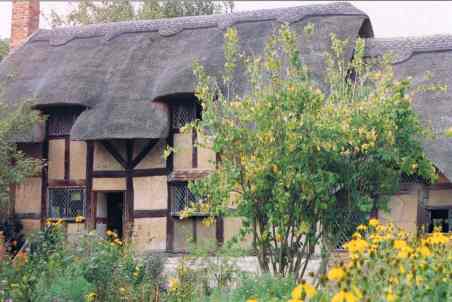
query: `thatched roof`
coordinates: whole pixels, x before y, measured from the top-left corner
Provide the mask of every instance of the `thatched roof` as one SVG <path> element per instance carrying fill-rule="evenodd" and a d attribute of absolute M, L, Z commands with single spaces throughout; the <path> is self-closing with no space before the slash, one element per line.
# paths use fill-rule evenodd
<path fill-rule="evenodd" d="M 278 25 L 287 21 L 299 35 L 298 43 L 304 60 L 319 79 L 324 71 L 323 61 L 324 53 L 330 48 L 330 33 L 336 33 L 339 38 L 348 38 L 351 43 L 359 36 L 372 37 L 372 30 L 366 14 L 347 3 L 327 4 L 236 13 L 225 15 L 186 17 L 148 21 L 124 22 L 47 30 L 39 30 L 21 47 L 16 50 L 0 64 L 0 83 L 6 82 L 5 99 L 14 104 L 27 99 L 39 106 L 46 106 L 66 104 L 81 105 L 87 108 L 80 116 L 72 129 L 71 135 L 73 139 L 86 140 L 122 138 L 148 138 L 165 137 L 169 131 L 168 113 L 164 105 L 156 104 L 155 99 L 178 93 L 192 93 L 194 89 L 192 63 L 196 58 L 205 67 L 208 73 L 217 75 L 221 72 L 224 61 L 223 50 L 224 32 L 227 27 L 233 26 L 237 28 L 243 49 L 254 54 L 261 53 L 267 39 Z M 312 39 L 306 39 L 303 29 L 310 22 L 316 27 Z M 244 86 L 238 88 L 239 92 L 245 90 Z M 353 52 L 349 49 L 348 56 Z"/>
<path fill-rule="evenodd" d="M 412 38 L 374 39 L 367 40 L 367 55 L 375 57 L 380 56 L 386 53 L 391 53 L 393 57 L 394 70 L 397 77 L 402 78 L 412 77 L 412 83 L 414 86 L 421 85 L 425 86 L 431 84 L 443 84 L 449 87 L 448 92 L 426 92 L 418 93 L 415 98 L 413 104 L 414 108 L 424 123 L 432 128 L 435 136 L 432 140 L 426 141 L 424 145 L 426 153 L 440 171 L 448 178 L 452 180 L 452 138 L 448 138 L 445 134 L 446 129 L 452 128 L 452 35 L 436 35 L 436 36 Z M 431 77 L 426 76 L 426 72 L 431 73 Z"/>

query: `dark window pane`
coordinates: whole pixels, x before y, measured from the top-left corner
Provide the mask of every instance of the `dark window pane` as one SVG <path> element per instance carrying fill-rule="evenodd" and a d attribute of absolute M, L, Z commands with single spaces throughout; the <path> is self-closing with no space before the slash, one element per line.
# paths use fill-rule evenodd
<path fill-rule="evenodd" d="M 184 182 L 180 182 L 182 183 L 172 183 L 171 186 L 171 201 L 172 199 L 171 211 L 172 215 L 176 215 L 181 211 L 188 207 L 190 207 L 193 202 L 195 202 L 195 199 L 193 195 L 190 191 L 188 187 L 188 183 Z"/>
<path fill-rule="evenodd" d="M 58 136 L 69 135 L 72 127 L 75 121 L 80 114 L 83 109 L 77 108 L 72 108 L 57 108 L 47 111 L 48 117 L 48 134 L 52 136 Z"/>
<path fill-rule="evenodd" d="M 49 217 L 54 218 L 73 218 L 80 215 L 83 215 L 84 205 L 84 190 L 79 188 L 53 188 L 49 190 Z"/>
<path fill-rule="evenodd" d="M 182 103 L 173 104 L 172 107 L 172 127 L 173 129 L 177 129 L 181 128 L 188 123 L 193 122 L 196 118 L 196 104 L 192 102 L 190 102 L 186 104 Z"/>

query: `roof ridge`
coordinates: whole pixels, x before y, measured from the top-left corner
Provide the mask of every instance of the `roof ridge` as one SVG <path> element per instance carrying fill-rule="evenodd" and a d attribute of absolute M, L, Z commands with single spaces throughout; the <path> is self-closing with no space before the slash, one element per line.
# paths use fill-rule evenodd
<path fill-rule="evenodd" d="M 348 2 L 335 2 L 324 4 L 315 4 L 285 8 L 271 9 L 264 9 L 249 11 L 244 11 L 227 14 L 222 14 L 195 16 L 188 16 L 172 18 L 108 23 L 69 27 L 64 27 L 48 30 L 39 30 L 37 34 L 29 41 L 49 41 L 51 45 L 56 46 L 63 45 L 76 38 L 104 37 L 105 41 L 111 40 L 124 33 L 153 32 L 157 32 L 163 36 L 171 36 L 180 32 L 186 29 L 198 29 L 216 27 L 223 30 L 238 23 L 250 22 L 269 21 L 276 20 L 282 23 L 291 23 L 298 22 L 307 17 L 314 16 L 343 15 L 360 15 L 367 16 L 364 12 L 358 9 Z"/>
<path fill-rule="evenodd" d="M 392 64 L 398 64 L 404 62 L 412 57 L 414 53 L 430 52 L 452 50 L 452 34 L 433 34 L 435 35 L 401 37 L 379 38 L 372 38 L 366 39 L 366 54 L 371 57 L 380 56 L 386 53 L 390 53 L 394 56 Z"/>

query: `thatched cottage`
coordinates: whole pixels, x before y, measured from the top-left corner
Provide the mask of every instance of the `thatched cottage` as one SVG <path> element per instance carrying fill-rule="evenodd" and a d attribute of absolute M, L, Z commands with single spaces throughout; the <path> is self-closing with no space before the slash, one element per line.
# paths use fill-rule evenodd
<path fill-rule="evenodd" d="M 13 104 L 31 100 L 36 108 L 49 116 L 46 124 L 16 140 L 19 148 L 31 156 L 43 159 L 47 162 L 40 174 L 11 189 L 15 204 L 15 215 L 20 218 L 26 232 L 42 227 L 47 218 L 62 218 L 68 221 L 68 232 L 77 229 L 72 223 L 77 215 L 86 216 L 86 228 L 103 232 L 107 229 L 116 229 L 124 236 L 132 235 L 138 248 L 144 250 L 177 251 L 186 249 L 188 237 L 217 240 L 218 244 L 230 238 L 241 226 L 238 218 L 217 219 L 216 225 L 208 227 L 201 224 L 201 217 L 178 220 L 178 213 L 191 198 L 186 182 L 207 175 L 215 166 L 216 155 L 210 150 L 195 147 L 198 134 L 181 134 L 179 128 L 201 115 L 194 96 L 193 60 L 197 58 L 210 74 L 219 74 L 223 65 L 223 35 L 226 28 L 233 26 L 237 28 L 242 48 L 250 52 L 259 53 L 276 26 L 287 21 L 298 34 L 298 43 L 305 61 L 319 80 L 324 73 L 323 56 L 330 46 L 330 34 L 335 33 L 341 39 L 347 38 L 351 43 L 359 37 L 366 38 L 368 56 L 377 56 L 389 51 L 395 52 L 394 68 L 400 77 L 413 76 L 415 84 L 423 83 L 425 70 L 433 71 L 433 81 L 452 84 L 452 36 L 437 36 L 417 38 L 383 39 L 374 38 L 369 16 L 347 3 L 337 3 L 235 13 L 227 15 L 202 16 L 135 22 L 123 22 L 48 30 L 38 28 L 39 0 L 13 1 L 12 42 L 15 48 L 0 65 L 0 82 L 5 84 L 4 99 Z M 439 220 L 448 229 L 452 218 L 452 153 L 452 139 L 443 136 L 444 130 L 452 126 L 452 91 L 445 94 L 423 93 L 412 104 L 425 123 L 431 124 L 438 137 L 424 145 L 426 152 L 442 174 L 437 184 L 406 183 L 401 186 L 402 190 L 391 200 L 391 213 L 380 213 L 380 218 L 390 220 L 412 231 L 423 224 L 429 227 Z M 315 39 L 306 39 L 303 29 L 309 22 L 315 26 Z M 164 161 L 162 155 L 165 145 L 173 146 L 179 151 Z M 346 54 L 351 57 L 354 50 L 350 48 Z"/>

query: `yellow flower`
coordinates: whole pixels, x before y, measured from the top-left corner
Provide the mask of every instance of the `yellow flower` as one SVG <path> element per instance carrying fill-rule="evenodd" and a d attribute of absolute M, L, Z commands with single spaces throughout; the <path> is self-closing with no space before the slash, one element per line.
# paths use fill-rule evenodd
<path fill-rule="evenodd" d="M 357 231 L 363 232 L 367 231 L 367 228 L 369 228 L 365 225 L 361 224 L 357 226 Z"/>
<path fill-rule="evenodd" d="M 398 250 L 401 250 L 407 247 L 407 243 L 403 240 L 395 240 L 394 243 L 394 248 Z"/>
<path fill-rule="evenodd" d="M 211 217 L 209 217 L 202 219 L 201 223 L 205 226 L 208 227 L 214 224 L 215 222 L 215 218 L 210 216 Z"/>
<path fill-rule="evenodd" d="M 368 242 L 362 239 L 356 239 L 349 242 L 343 245 L 350 253 L 364 253 L 368 246 Z"/>
<path fill-rule="evenodd" d="M 110 237 L 117 238 L 118 236 L 116 233 L 110 230 L 107 230 L 106 233 L 106 235 Z"/>
<path fill-rule="evenodd" d="M 353 293 L 342 290 L 335 294 L 336 295 L 332 298 L 331 302 L 356 302 L 360 301 L 358 299 Z"/>
<path fill-rule="evenodd" d="M 417 249 L 418 253 L 424 257 L 428 257 L 432 255 L 431 251 L 430 250 L 427 246 L 422 246 Z"/>
<path fill-rule="evenodd" d="M 314 297 L 316 294 L 316 290 L 311 284 L 307 283 L 306 282 L 303 286 L 304 289 L 307 297 L 310 298 Z"/>
<path fill-rule="evenodd" d="M 448 243 L 449 239 L 449 238 L 442 233 L 438 232 L 434 232 L 427 240 L 427 242 L 433 245 L 445 245 Z"/>
<path fill-rule="evenodd" d="M 416 276 L 416 285 L 418 286 L 422 284 L 424 280 L 421 276 Z"/>
<path fill-rule="evenodd" d="M 122 245 L 124 243 L 120 240 L 118 239 L 114 239 L 116 240 L 112 241 L 118 245 Z"/>
<path fill-rule="evenodd" d="M 177 289 L 179 285 L 179 282 L 177 278 L 170 278 L 169 281 L 169 286 L 168 284 L 170 291 L 173 291 Z"/>
<path fill-rule="evenodd" d="M 345 277 L 345 273 L 343 269 L 339 267 L 334 267 L 328 272 L 327 276 L 330 281 L 335 281 L 339 282 L 340 281 Z"/>
<path fill-rule="evenodd" d="M 413 251 L 412 247 L 406 246 L 400 249 L 398 254 L 397 257 L 401 259 L 406 259 Z"/>
<path fill-rule="evenodd" d="M 75 221 L 77 223 L 82 223 L 85 219 L 85 217 L 83 216 L 76 216 Z"/>
<path fill-rule="evenodd" d="M 373 227 L 377 227 L 375 226 L 379 225 L 379 223 L 378 219 L 372 218 L 374 219 L 370 219 L 369 221 L 369 225 Z"/>
<path fill-rule="evenodd" d="M 135 271 L 134 273 L 133 271 L 133 276 L 136 277 L 140 276 L 139 275 L 139 272 Z"/>
<path fill-rule="evenodd" d="M 356 232 L 352 234 L 352 238 L 355 239 L 362 239 L 362 237 L 360 233 Z"/>
<path fill-rule="evenodd" d="M 120 287 L 122 288 L 119 288 L 119 292 L 122 294 L 125 294 L 126 293 L 126 289 L 124 287 Z"/>
<path fill-rule="evenodd" d="M 95 301 L 96 297 L 96 293 L 94 292 L 92 292 L 88 294 L 85 297 L 87 302 L 90 302 Z"/>
<path fill-rule="evenodd" d="M 387 293 L 386 298 L 387 302 L 394 302 L 396 299 L 396 297 L 391 291 Z"/>
<path fill-rule="evenodd" d="M 301 284 L 299 285 L 293 289 L 291 295 L 293 299 L 298 300 L 296 299 L 301 299 L 302 297 L 303 290 L 303 286 Z"/>

